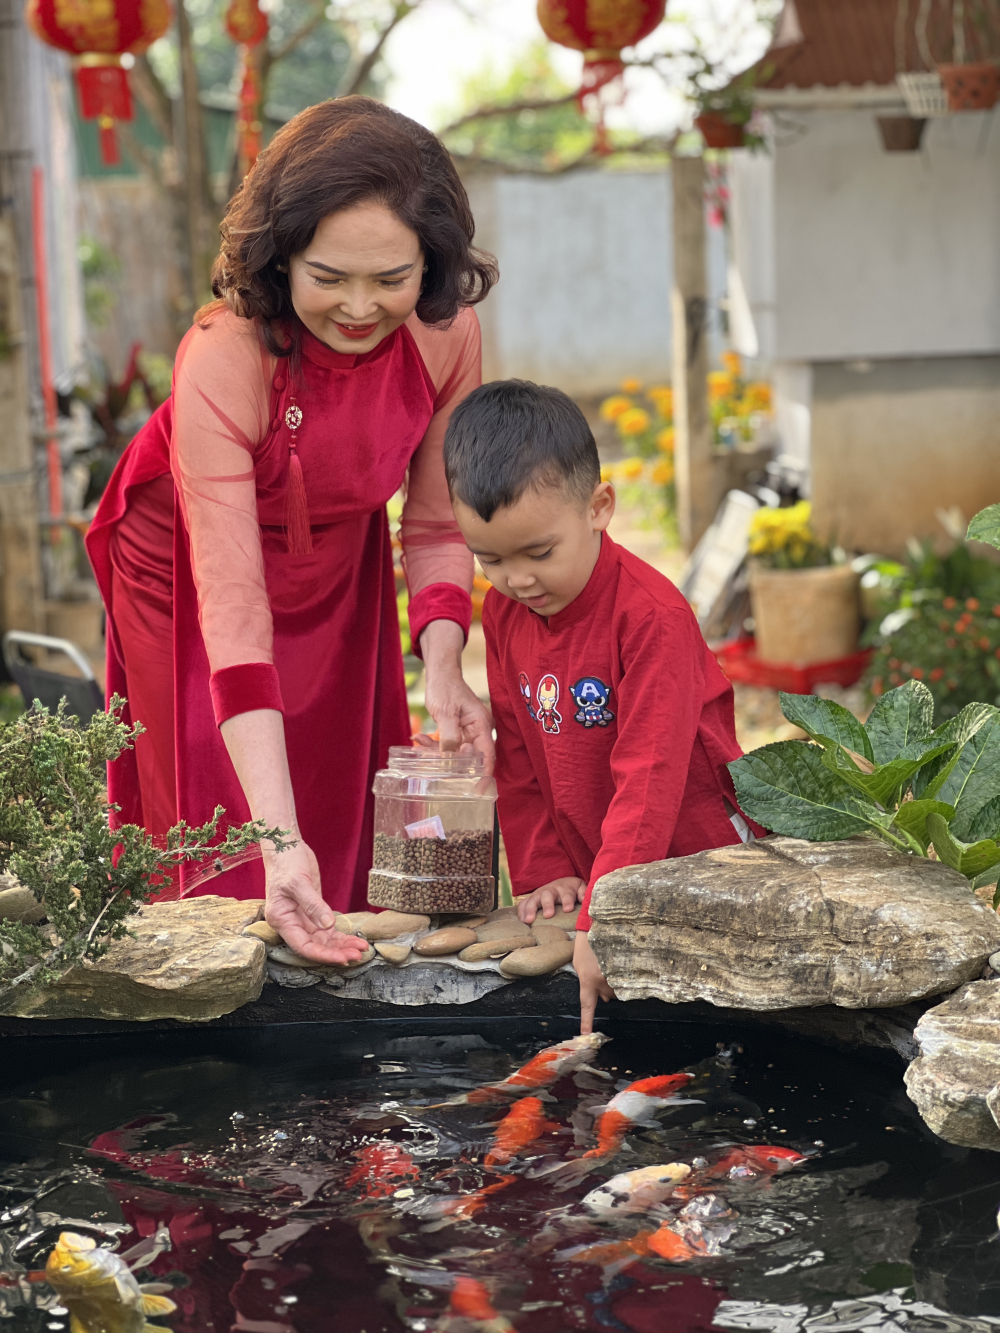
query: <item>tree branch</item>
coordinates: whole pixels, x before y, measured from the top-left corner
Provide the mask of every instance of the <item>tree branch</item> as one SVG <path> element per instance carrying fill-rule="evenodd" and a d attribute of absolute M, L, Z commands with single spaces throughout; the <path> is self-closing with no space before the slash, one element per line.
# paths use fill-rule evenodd
<path fill-rule="evenodd" d="M 579 94 L 575 90 L 557 98 L 528 100 L 500 105 L 479 108 L 462 116 L 437 132 L 439 136 L 443 136 L 476 121 L 514 114 L 524 111 L 537 111 L 564 106 L 576 100 Z"/>
<path fill-rule="evenodd" d="M 266 83 L 272 67 L 292 53 L 317 27 L 323 19 L 325 12 L 325 0 L 318 0 L 311 17 L 283 43 L 273 50 L 267 46 L 260 54 L 260 73 L 262 90 L 266 93 Z"/>
<path fill-rule="evenodd" d="M 149 115 L 157 131 L 166 143 L 173 144 L 173 115 L 171 101 L 166 89 L 149 62 L 145 54 L 136 57 L 132 73 L 132 85 L 137 97 Z"/>
<path fill-rule="evenodd" d="M 354 95 L 360 91 L 380 56 L 388 38 L 398 25 L 419 6 L 422 0 L 397 0 L 392 17 L 379 34 L 373 47 L 364 57 L 352 73 L 342 81 L 343 90 L 338 90 L 338 96 Z"/>

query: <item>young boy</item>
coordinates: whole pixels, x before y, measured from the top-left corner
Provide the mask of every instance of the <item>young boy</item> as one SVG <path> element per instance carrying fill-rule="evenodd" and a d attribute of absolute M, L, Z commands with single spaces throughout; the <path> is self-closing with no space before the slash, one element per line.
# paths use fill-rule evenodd
<path fill-rule="evenodd" d="M 580 979 L 582 1032 L 591 1032 L 597 997 L 613 997 L 588 940 L 590 891 L 598 877 L 619 868 L 739 842 L 749 837 L 726 765 L 742 753 L 735 738 L 733 691 L 706 645 L 687 601 L 665 577 L 612 541 L 606 531 L 616 506 L 613 486 L 602 481 L 595 440 L 579 408 L 563 392 L 521 381 L 487 383 L 468 396 L 452 415 L 444 443 L 445 467 L 458 525 L 492 585 L 483 610 L 491 704 L 496 726 L 499 811 L 515 894 L 531 893 L 518 906 L 525 922 L 582 903 L 573 963 Z"/>

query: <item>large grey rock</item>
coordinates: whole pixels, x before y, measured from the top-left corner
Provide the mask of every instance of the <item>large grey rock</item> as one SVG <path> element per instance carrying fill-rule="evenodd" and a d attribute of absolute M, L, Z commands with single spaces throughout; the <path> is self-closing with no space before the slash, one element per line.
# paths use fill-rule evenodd
<path fill-rule="evenodd" d="M 171 1018 L 191 1021 L 212 1020 L 260 997 L 264 979 L 265 943 L 240 931 L 256 917 L 258 903 L 210 896 L 146 906 L 130 925 L 137 938 L 114 941 L 105 957 L 73 969 L 55 985 L 19 997 L 15 992 L 0 1013 L 27 1018 L 142 1020 Z"/>
<path fill-rule="evenodd" d="M 416 963 L 401 968 L 377 964 L 353 976 L 328 978 L 325 985 L 335 989 L 338 999 L 378 1001 L 407 1006 L 435 1004 L 463 1005 L 474 1002 L 490 992 L 508 984 L 506 978 L 491 970 L 458 969 L 448 963 L 420 958 Z"/>
<path fill-rule="evenodd" d="M 20 885 L 15 877 L 5 874 L 0 876 L 0 920 L 11 920 L 34 926 L 45 918 L 45 906 L 37 900 L 31 890 Z"/>
<path fill-rule="evenodd" d="M 620 999 L 658 998 L 675 1004 L 700 999 L 722 1007 L 767 1010 L 833 1005 L 851 1008 L 891 1007 L 951 991 L 980 975 L 989 956 L 1000 948 L 1000 918 L 972 894 L 967 879 L 937 862 L 898 852 L 875 838 L 860 837 L 826 844 L 773 836 L 760 841 L 620 870 L 599 879 L 593 894 L 591 940 L 608 979 Z"/>
<path fill-rule="evenodd" d="M 921 1017 L 914 1034 L 920 1053 L 904 1074 L 907 1091 L 927 1125 L 940 1137 L 954 1144 L 1000 1150 L 1000 1134 L 998 1085 L 1000 1081 L 1000 981 L 979 981 L 966 986 Z"/>

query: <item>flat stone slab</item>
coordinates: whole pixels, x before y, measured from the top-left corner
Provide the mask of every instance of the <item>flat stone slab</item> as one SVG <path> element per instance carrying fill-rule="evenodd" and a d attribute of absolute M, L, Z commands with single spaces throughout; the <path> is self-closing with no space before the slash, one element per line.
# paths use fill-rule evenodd
<path fill-rule="evenodd" d="M 593 893 L 591 942 L 620 1000 L 655 998 L 678 1004 L 701 999 L 718 1006 L 761 1011 L 831 1005 L 848 1008 L 886 1009 L 952 991 L 979 976 L 1000 943 L 1000 918 L 973 894 L 965 877 L 935 861 L 901 853 L 872 836 L 820 844 L 780 836 L 617 871 L 599 880 Z"/>
<path fill-rule="evenodd" d="M 966 986 L 922 1016 L 913 1033 L 920 1053 L 903 1075 L 907 1091 L 927 1125 L 944 1140 L 959 1145 L 1000 1151 L 1000 981 L 978 981 Z"/>
<path fill-rule="evenodd" d="M 0 1011 L 4 1015 L 34 1019 L 162 1020 L 205 1021 L 227 1014 L 260 997 L 265 975 L 265 944 L 257 937 L 240 933 L 255 918 L 260 903 L 208 896 L 170 903 L 147 905 L 129 924 L 136 937 L 113 942 L 104 958 L 75 968 L 54 985 L 22 996 L 14 995 Z"/>

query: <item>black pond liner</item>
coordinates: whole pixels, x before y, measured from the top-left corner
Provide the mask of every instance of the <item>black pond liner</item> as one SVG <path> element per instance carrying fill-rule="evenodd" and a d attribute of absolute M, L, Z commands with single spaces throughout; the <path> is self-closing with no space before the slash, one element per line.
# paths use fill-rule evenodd
<path fill-rule="evenodd" d="M 239 1029 L 212 1028 L 4 1041 L 0 1079 L 0 1267 L 40 1268 L 65 1218 L 96 1226 L 126 1222 L 143 1234 L 167 1222 L 175 1244 L 146 1273 L 173 1286 L 179 1312 L 153 1321 L 184 1333 L 377 1333 L 444 1328 L 453 1277 L 463 1273 L 486 1283 L 495 1307 L 521 1333 L 575 1329 L 691 1333 L 710 1328 L 980 1330 L 968 1317 L 1000 1316 L 1000 1154 L 951 1147 L 927 1131 L 901 1085 L 902 1062 L 893 1053 L 853 1055 L 771 1029 L 732 1023 L 611 1020 L 596 1063 L 620 1082 L 694 1067 L 699 1102 L 658 1112 L 657 1127 L 635 1130 L 624 1153 L 565 1193 L 523 1175 L 487 1199 L 475 1216 L 428 1233 L 406 1208 L 425 1195 L 470 1192 L 498 1175 L 481 1164 L 502 1107 L 420 1108 L 462 1090 L 506 1075 L 544 1046 L 574 1034 L 572 1019 L 439 1017 Z M 594 1227 L 538 1254 L 544 1212 L 569 1205 L 616 1171 L 699 1156 L 713 1161 L 734 1144 L 776 1144 L 809 1154 L 808 1162 L 772 1180 L 721 1181 L 716 1189 L 735 1212 L 735 1230 L 719 1254 L 676 1265 L 645 1257 L 618 1274 L 556 1256 L 582 1241 L 618 1242 L 638 1227 Z M 375 1139 L 410 1151 L 421 1176 L 392 1182 L 404 1195 L 362 1202 L 347 1178 L 360 1150 Z M 67 1328 L 39 1283 L 26 1296 L 0 1283 L 0 1331 Z M 562 1079 L 545 1114 L 566 1124 L 581 1100 L 601 1101 L 609 1094 Z M 565 1158 L 574 1139 L 566 1132 L 527 1152 Z M 451 1323 L 457 1333 L 488 1325 Z"/>

